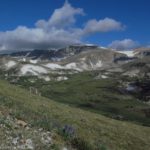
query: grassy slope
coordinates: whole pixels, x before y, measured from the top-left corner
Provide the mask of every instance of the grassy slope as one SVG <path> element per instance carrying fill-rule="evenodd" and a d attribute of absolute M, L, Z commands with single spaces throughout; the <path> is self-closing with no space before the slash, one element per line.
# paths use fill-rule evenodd
<path fill-rule="evenodd" d="M 148 150 L 150 146 L 150 128 L 136 125 L 130 123 L 118 121 L 104 117 L 104 116 L 79 109 L 70 107 L 66 105 L 55 102 L 48 99 L 33 95 L 31 95 L 26 91 L 15 86 L 13 86 L 4 81 L 0 81 L 0 103 L 1 107 L 5 107 L 7 109 L 11 109 L 16 117 L 22 118 L 28 121 L 34 126 L 41 126 L 47 129 L 52 129 L 51 123 L 54 123 L 60 126 L 66 124 L 72 125 L 76 130 L 77 137 L 82 139 L 82 143 L 80 140 L 80 149 L 82 149 L 81 145 L 83 145 L 85 141 L 93 146 L 88 149 L 91 149 L 104 149 L 105 146 L 110 150 Z M 84 145 L 83 150 L 84 149 L 87 149 Z M 104 145 L 104 147 L 101 146 Z"/>
<path fill-rule="evenodd" d="M 118 74 L 116 78 L 113 74 L 113 77 L 108 79 L 100 79 L 98 80 L 94 79 L 97 73 L 95 72 L 83 72 L 85 73 L 81 73 L 69 76 L 69 80 L 65 81 L 57 82 L 52 81 L 50 82 L 45 82 L 41 80 L 37 80 L 35 83 L 31 83 L 28 78 L 23 77 L 18 83 L 19 84 L 28 89 L 29 89 L 29 86 L 37 87 L 44 97 L 47 97 L 56 101 L 68 104 L 77 107 L 108 116 L 113 118 L 117 118 L 118 116 L 122 116 L 123 120 L 127 120 L 142 124 L 149 126 L 150 126 L 150 118 L 146 117 L 143 111 L 141 110 L 148 108 L 149 106 L 139 101 L 138 101 L 133 97 L 127 94 L 123 94 L 119 92 L 118 83 L 121 80 L 125 81 L 127 80 L 120 79 Z"/>

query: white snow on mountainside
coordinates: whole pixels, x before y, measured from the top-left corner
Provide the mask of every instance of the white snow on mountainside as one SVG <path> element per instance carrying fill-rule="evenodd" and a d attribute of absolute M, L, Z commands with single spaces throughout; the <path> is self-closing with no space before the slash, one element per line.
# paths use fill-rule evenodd
<path fill-rule="evenodd" d="M 49 63 L 45 65 L 42 65 L 48 68 L 53 70 L 58 69 L 62 69 L 64 68 L 60 65 L 53 63 Z"/>
<path fill-rule="evenodd" d="M 134 51 L 130 50 L 126 51 L 117 51 L 117 52 L 125 54 L 129 57 L 134 57 Z"/>
<path fill-rule="evenodd" d="M 30 74 L 34 75 L 43 74 L 47 74 L 48 72 L 44 67 L 38 66 L 27 64 L 28 65 L 23 65 L 21 69 L 20 68 L 21 75 Z"/>
<path fill-rule="evenodd" d="M 115 67 L 119 67 L 121 65 L 133 60 L 132 57 L 134 57 L 134 51 L 118 51 L 106 48 L 107 47 L 98 47 L 94 45 L 90 44 L 88 44 L 84 46 L 70 46 L 56 51 L 46 50 L 35 50 L 28 52 L 24 51 L 10 54 L 6 55 L 1 55 L 0 60 L 0 68 L 4 70 L 8 71 L 13 68 L 12 75 L 26 76 L 27 75 L 36 76 L 41 77 L 39 76 L 44 76 L 45 80 L 49 81 L 52 78 L 49 78 L 49 74 L 58 74 L 65 75 L 66 73 L 70 74 L 75 73 L 86 71 L 97 70 Z M 59 61 L 55 60 L 55 58 L 59 58 L 60 60 Z M 66 78 L 61 79 L 65 81 Z M 105 78 L 104 76 L 100 78 Z M 70 54 L 74 53 L 74 55 Z M 60 79 L 58 78 L 58 80 L 62 80 Z"/>
<path fill-rule="evenodd" d="M 16 62 L 11 60 L 9 61 L 5 64 L 5 66 L 8 70 L 9 69 L 15 66 L 16 64 Z"/>

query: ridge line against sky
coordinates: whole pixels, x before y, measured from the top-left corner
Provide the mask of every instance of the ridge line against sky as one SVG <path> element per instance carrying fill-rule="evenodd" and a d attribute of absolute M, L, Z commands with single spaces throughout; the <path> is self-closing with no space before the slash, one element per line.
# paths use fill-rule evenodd
<path fill-rule="evenodd" d="M 0 31 L 0 50 L 14 50 L 37 49 L 44 49 L 59 48 L 74 44 L 89 43 L 93 43 L 88 39 L 92 39 L 95 35 L 100 34 L 104 35 L 105 34 L 113 34 L 115 38 L 114 34 L 120 32 L 120 33 L 127 32 L 128 26 L 120 21 L 116 19 L 112 18 L 108 16 L 98 19 L 94 18 L 88 18 L 81 26 L 77 25 L 79 17 L 83 17 L 87 16 L 87 12 L 85 12 L 83 8 L 76 8 L 72 6 L 71 2 L 66 0 L 61 8 L 56 8 L 48 19 L 40 19 L 36 21 L 34 27 L 27 27 L 26 25 L 17 27 L 13 30 Z M 130 49 L 140 46 L 140 42 L 133 40 L 129 37 L 126 37 L 121 39 L 116 39 L 107 45 L 108 47 L 121 50 Z M 99 43 L 97 44 L 103 45 L 103 39 L 98 39 Z"/>

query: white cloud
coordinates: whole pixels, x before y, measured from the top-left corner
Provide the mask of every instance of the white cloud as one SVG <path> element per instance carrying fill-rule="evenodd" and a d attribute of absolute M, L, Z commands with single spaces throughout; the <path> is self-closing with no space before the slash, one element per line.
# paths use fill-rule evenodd
<path fill-rule="evenodd" d="M 115 20 L 110 18 L 106 18 L 102 20 L 96 21 L 98 20 L 90 20 L 86 23 L 84 28 L 75 28 L 76 19 L 76 15 L 84 16 L 84 12 L 82 8 L 75 8 L 71 6 L 71 4 L 66 1 L 62 8 L 56 9 L 49 19 L 47 20 L 40 20 L 35 23 L 35 27 L 33 28 L 29 28 L 25 26 L 19 26 L 15 29 L 11 31 L 0 32 L 0 50 L 9 50 L 14 49 L 12 50 L 33 49 L 43 49 L 58 48 L 73 44 L 82 43 L 82 40 L 84 36 L 92 34 L 96 32 L 107 32 L 117 30 L 122 30 L 124 27 L 121 23 Z"/>
<path fill-rule="evenodd" d="M 123 24 L 113 19 L 109 18 L 105 18 L 105 19 L 97 21 L 98 20 L 92 19 L 94 20 L 89 20 L 86 25 L 84 29 L 85 34 L 89 34 L 97 32 L 106 32 L 113 31 L 122 30 L 126 27 L 123 25 L 121 25 Z"/>
<path fill-rule="evenodd" d="M 70 3 L 67 2 L 69 1 L 66 1 L 63 7 L 55 10 L 51 17 L 50 17 L 48 21 L 44 20 L 41 20 L 37 21 L 36 26 L 42 28 L 48 29 L 53 27 L 58 28 L 60 28 L 68 26 L 71 24 L 75 23 L 76 21 L 75 16 L 78 15 L 84 15 L 84 12 L 82 8 L 73 8 Z"/>
<path fill-rule="evenodd" d="M 129 50 L 134 48 L 138 46 L 139 45 L 138 42 L 134 41 L 131 39 L 126 39 L 122 40 L 118 40 L 114 41 L 110 44 L 107 46 L 110 48 L 118 50 Z"/>
<path fill-rule="evenodd" d="M 78 37 L 74 34 L 65 30 L 61 29 L 57 29 L 53 28 L 50 32 L 46 32 L 45 30 L 38 28 L 33 28 L 33 29 L 21 26 L 16 29 L 12 31 L 2 32 L 0 34 L 0 43 L 3 43 L 1 44 L 0 45 L 0 49 L 3 50 L 8 49 L 6 50 L 13 49 L 33 49 L 37 48 L 40 49 L 57 48 L 65 46 L 69 44 L 78 43 L 80 43 L 80 41 Z"/>

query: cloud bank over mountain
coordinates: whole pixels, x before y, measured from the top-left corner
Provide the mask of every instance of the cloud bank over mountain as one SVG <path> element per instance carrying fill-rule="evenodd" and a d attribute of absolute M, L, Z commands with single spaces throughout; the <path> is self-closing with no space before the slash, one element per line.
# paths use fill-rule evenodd
<path fill-rule="evenodd" d="M 122 23 L 111 18 L 105 18 L 100 20 L 92 19 L 87 21 L 82 28 L 77 28 L 75 24 L 76 24 L 77 20 L 76 21 L 76 16 L 84 16 L 85 14 L 84 10 L 81 8 L 74 8 L 67 0 L 62 7 L 58 9 L 55 10 L 48 20 L 45 20 L 41 19 L 36 22 L 34 28 L 29 28 L 26 26 L 19 26 L 15 29 L 10 31 L 0 32 L 0 50 L 9 50 L 13 49 L 14 50 L 35 49 L 43 49 L 58 48 L 73 44 L 76 44 L 83 43 L 83 38 L 89 36 L 96 33 L 107 32 L 124 30 L 126 28 L 125 27 Z"/>
<path fill-rule="evenodd" d="M 116 40 L 114 41 L 110 44 L 107 46 L 110 48 L 118 50 L 129 50 L 134 48 L 140 45 L 139 44 L 138 42 L 131 39 L 125 39 L 123 40 Z"/>

